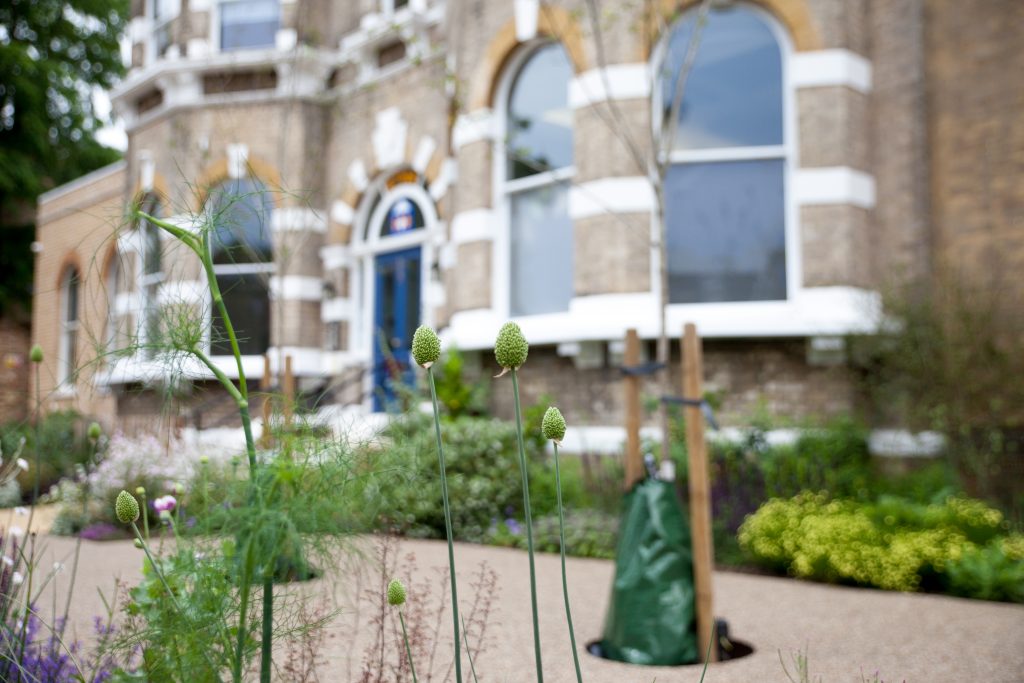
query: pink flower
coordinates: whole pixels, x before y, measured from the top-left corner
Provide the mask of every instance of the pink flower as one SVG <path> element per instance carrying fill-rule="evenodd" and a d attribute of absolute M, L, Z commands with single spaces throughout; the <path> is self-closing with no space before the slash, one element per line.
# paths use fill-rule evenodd
<path fill-rule="evenodd" d="M 159 513 L 170 512 L 174 510 L 177 504 L 176 500 L 172 495 L 167 495 L 156 499 L 153 503 L 154 509 Z"/>

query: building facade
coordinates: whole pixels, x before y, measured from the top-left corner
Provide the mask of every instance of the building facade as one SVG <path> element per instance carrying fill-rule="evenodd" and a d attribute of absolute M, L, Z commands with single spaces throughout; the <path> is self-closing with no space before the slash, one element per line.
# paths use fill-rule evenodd
<path fill-rule="evenodd" d="M 379 411 L 389 399 L 388 376 L 405 367 L 412 329 L 425 322 L 464 352 L 480 378 L 494 374 L 488 350 L 501 323 L 516 319 L 532 344 L 525 401 L 550 393 L 583 425 L 621 421 L 620 356 L 627 327 L 652 341 L 660 330 L 660 217 L 664 213 L 668 278 L 667 330 L 677 338 L 685 321 L 696 322 L 705 342 L 706 386 L 720 395 L 727 423 L 761 406 L 791 418 L 856 410 L 859 382 L 845 360 L 844 337 L 876 328 L 882 292 L 902 282 L 929 279 L 939 259 L 956 258 L 981 271 L 992 255 L 1024 256 L 1021 215 L 1021 93 L 1005 80 L 1024 55 L 1011 27 L 1021 25 L 1021 5 L 1010 1 L 866 0 L 771 0 L 715 2 L 703 23 L 693 2 L 613 3 L 591 16 L 584 2 L 449 0 L 136 0 L 132 6 L 130 73 L 111 96 L 129 134 L 125 161 L 41 197 L 33 333 L 48 358 L 42 392 L 52 406 L 76 406 L 121 426 L 167 414 L 170 395 L 175 418 L 215 425 L 224 409 L 206 371 L 192 362 L 170 361 L 155 348 L 173 321 L 197 326 L 203 347 L 226 373 L 237 377 L 198 262 L 152 225 L 123 218 L 132 201 L 164 220 L 211 235 L 216 277 L 239 335 L 249 380 L 275 383 L 288 356 L 301 391 L 319 402 Z M 980 187 L 979 166 L 1006 174 Z M 954 39 L 961 23 L 971 26 L 966 49 Z M 494 409 L 509 410 L 497 394 Z"/>

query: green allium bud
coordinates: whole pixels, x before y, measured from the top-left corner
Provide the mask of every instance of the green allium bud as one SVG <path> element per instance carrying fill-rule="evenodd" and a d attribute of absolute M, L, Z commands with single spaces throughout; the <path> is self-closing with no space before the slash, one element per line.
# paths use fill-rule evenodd
<path fill-rule="evenodd" d="M 97 442 L 102 434 L 102 430 L 100 426 L 97 422 L 92 422 L 89 426 L 87 432 L 88 437 L 93 443 Z"/>
<path fill-rule="evenodd" d="M 128 524 L 135 522 L 140 517 L 140 509 L 137 500 L 130 494 L 126 491 L 122 490 L 117 496 L 115 504 L 115 510 L 116 516 L 121 523 Z"/>
<path fill-rule="evenodd" d="M 560 443 L 564 437 L 566 430 L 566 421 L 557 407 L 552 406 L 548 408 L 543 417 L 542 422 L 542 433 L 545 438 Z"/>
<path fill-rule="evenodd" d="M 199 459 L 199 463 L 203 465 L 204 465 L 208 464 L 209 460 L 208 456 L 204 455 L 201 455 Z"/>
<path fill-rule="evenodd" d="M 425 368 L 429 368 L 433 363 L 437 361 L 440 355 L 440 341 L 435 331 L 426 325 L 421 325 L 416 330 L 413 337 L 411 347 L 412 356 L 417 364 Z"/>
<path fill-rule="evenodd" d="M 389 604 L 393 606 L 398 606 L 404 604 L 406 600 L 406 590 L 404 586 L 399 580 L 395 579 L 390 582 L 387 587 L 387 599 Z"/>
<path fill-rule="evenodd" d="M 42 362 L 44 357 L 42 347 L 38 344 L 34 344 L 31 348 L 29 356 L 32 363 L 38 364 Z"/>
<path fill-rule="evenodd" d="M 143 543 L 141 539 L 137 538 L 135 539 L 134 540 L 134 546 L 138 549 L 142 549 L 143 547 Z"/>
<path fill-rule="evenodd" d="M 135 489 L 137 495 L 141 497 L 146 495 L 146 491 L 145 487 L 141 486 L 140 486 Z"/>
<path fill-rule="evenodd" d="M 516 369 L 523 365 L 527 358 L 529 346 L 520 328 L 516 323 L 508 322 L 501 327 L 495 343 L 495 357 L 501 367 L 507 369 Z"/>

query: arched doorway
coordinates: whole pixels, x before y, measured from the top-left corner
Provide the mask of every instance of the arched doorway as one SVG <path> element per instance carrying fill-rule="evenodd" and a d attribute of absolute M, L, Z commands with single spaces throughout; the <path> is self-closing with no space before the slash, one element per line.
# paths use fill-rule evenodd
<path fill-rule="evenodd" d="M 409 350 L 414 330 L 428 318 L 423 302 L 428 281 L 432 247 L 428 238 L 436 224 L 437 218 L 432 199 L 412 174 L 399 173 L 391 177 L 371 200 L 363 228 L 360 232 L 361 310 L 360 334 L 362 343 L 367 344 L 372 366 L 371 379 L 372 410 L 383 411 L 396 397 L 397 383 L 411 385 L 416 381 Z"/>

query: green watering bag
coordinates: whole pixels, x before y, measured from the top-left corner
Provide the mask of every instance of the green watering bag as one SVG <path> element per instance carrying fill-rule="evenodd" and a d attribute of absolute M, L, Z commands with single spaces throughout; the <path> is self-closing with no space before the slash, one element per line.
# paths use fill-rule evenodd
<path fill-rule="evenodd" d="M 679 505 L 673 483 L 649 478 L 637 484 L 624 498 L 623 516 L 616 553 L 616 571 L 600 648 L 605 658 L 641 665 L 676 665 L 693 663 L 699 660 L 695 626 L 695 597 L 692 569 L 692 550 L 688 518 Z"/>

